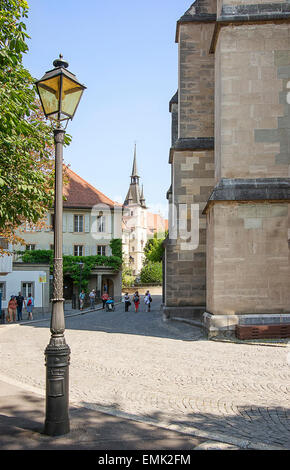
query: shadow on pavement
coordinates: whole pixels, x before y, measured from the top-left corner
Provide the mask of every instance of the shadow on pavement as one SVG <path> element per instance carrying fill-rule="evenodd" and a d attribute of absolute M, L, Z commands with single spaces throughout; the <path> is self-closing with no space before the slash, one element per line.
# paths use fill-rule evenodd
<path fill-rule="evenodd" d="M 51 437 L 43 434 L 43 427 L 45 416 L 44 399 L 23 391 L 19 388 L 2 383 L 9 393 L 6 399 L 1 398 L 0 415 L 0 450 L 149 450 L 192 450 L 197 446 L 209 439 L 235 445 L 244 448 L 252 448 L 256 442 L 256 449 L 264 449 L 262 444 L 259 448 L 260 443 L 277 448 L 290 449 L 289 430 L 289 409 L 261 407 L 255 409 L 251 407 L 240 407 L 238 415 L 219 416 L 208 413 L 190 413 L 182 420 L 177 421 L 171 420 L 170 424 L 175 425 L 179 430 L 182 426 L 185 433 L 181 433 L 171 429 L 152 425 L 166 422 L 165 418 L 160 411 L 147 416 L 140 416 L 140 420 L 149 420 L 150 422 L 139 422 L 120 416 L 120 409 L 117 403 L 107 411 L 111 414 L 85 407 L 98 407 L 96 403 L 84 403 L 84 407 L 70 406 L 70 418 L 71 432 L 65 436 Z M 189 434 L 193 428 L 205 434 L 200 438 Z"/>
<path fill-rule="evenodd" d="M 115 334 L 113 333 L 123 334 L 147 336 L 163 338 L 167 338 L 184 341 L 194 341 L 207 339 L 205 334 L 201 328 L 180 322 L 172 321 L 163 322 L 163 313 L 160 308 L 161 302 L 161 296 L 153 296 L 153 301 L 150 313 L 145 311 L 145 306 L 141 304 L 140 311 L 136 313 L 132 305 L 129 312 L 125 312 L 123 303 L 116 305 L 115 312 L 106 312 L 105 310 L 89 311 L 84 314 L 65 318 L 66 330 L 71 330 L 105 332 L 109 334 Z M 22 324 L 21 327 L 28 326 L 36 328 L 49 328 L 48 320 L 39 322 Z"/>
<path fill-rule="evenodd" d="M 0 450 L 126 450 L 159 449 L 186 449 L 191 450 L 203 440 L 146 424 L 133 421 L 92 410 L 72 407 L 70 411 L 70 423 L 71 429 L 70 433 L 64 436 L 52 437 L 43 434 L 43 425 L 45 417 L 43 406 L 44 400 L 40 398 L 32 398 L 28 393 L 23 393 L 19 402 L 0 407 Z"/>

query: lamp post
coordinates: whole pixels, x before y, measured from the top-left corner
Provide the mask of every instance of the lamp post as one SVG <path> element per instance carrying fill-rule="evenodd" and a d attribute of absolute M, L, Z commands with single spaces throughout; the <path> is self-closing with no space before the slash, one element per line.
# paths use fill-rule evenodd
<path fill-rule="evenodd" d="M 67 70 L 68 64 L 61 56 L 53 62 L 54 69 L 49 71 L 39 80 L 35 82 L 45 116 L 54 122 L 55 164 L 54 237 L 53 293 L 51 321 L 50 325 L 51 339 L 45 351 L 46 379 L 46 415 L 44 433 L 51 436 L 63 435 L 69 432 L 69 373 L 70 349 L 65 340 L 64 333 L 65 329 L 63 289 L 62 225 L 63 217 L 63 183 L 62 179 L 63 165 L 63 148 L 65 132 L 62 124 L 73 118 L 85 87 L 79 83 L 74 74 Z"/>

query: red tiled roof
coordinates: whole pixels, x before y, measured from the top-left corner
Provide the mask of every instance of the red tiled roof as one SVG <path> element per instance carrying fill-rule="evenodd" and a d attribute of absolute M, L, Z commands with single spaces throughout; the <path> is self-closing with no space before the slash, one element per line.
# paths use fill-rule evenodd
<path fill-rule="evenodd" d="M 69 168 L 65 166 L 65 180 L 69 180 L 67 184 L 64 183 L 63 195 L 66 197 L 63 203 L 63 208 L 91 208 L 97 204 L 104 204 L 111 207 L 122 207 L 122 205 L 112 200 L 99 191 L 78 175 Z"/>

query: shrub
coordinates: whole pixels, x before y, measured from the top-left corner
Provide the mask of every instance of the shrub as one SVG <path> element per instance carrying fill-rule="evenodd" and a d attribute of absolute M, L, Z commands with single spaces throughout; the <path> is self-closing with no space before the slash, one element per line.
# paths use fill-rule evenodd
<path fill-rule="evenodd" d="M 144 265 L 140 273 L 141 283 L 149 284 L 150 283 L 162 283 L 162 262 L 148 262 L 148 263 Z"/>

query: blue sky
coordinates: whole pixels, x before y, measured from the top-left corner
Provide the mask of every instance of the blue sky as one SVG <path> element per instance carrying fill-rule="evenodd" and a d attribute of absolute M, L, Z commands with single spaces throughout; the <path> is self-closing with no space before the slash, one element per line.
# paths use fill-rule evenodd
<path fill-rule="evenodd" d="M 176 22 L 194 1 L 187 0 L 148 0 L 143 2 L 130 0 L 106 2 L 99 0 L 28 0 L 30 9 L 27 23 L 27 31 L 31 38 L 28 42 L 29 51 L 24 58 L 24 64 L 35 78 L 40 78 L 46 71 L 51 69 L 53 60 L 61 53 L 69 63 L 69 68 L 87 88 L 74 118 L 69 124 L 67 130 L 73 137 L 71 145 L 64 150 L 64 158 L 74 171 L 114 200 L 124 201 L 129 186 L 135 140 L 137 145 L 137 161 L 147 204 L 152 210 L 164 212 L 167 208 L 166 192 L 170 184 L 170 167 L 168 163 L 171 124 L 168 103 L 177 89 L 177 62 L 178 50 L 175 41 Z"/>

